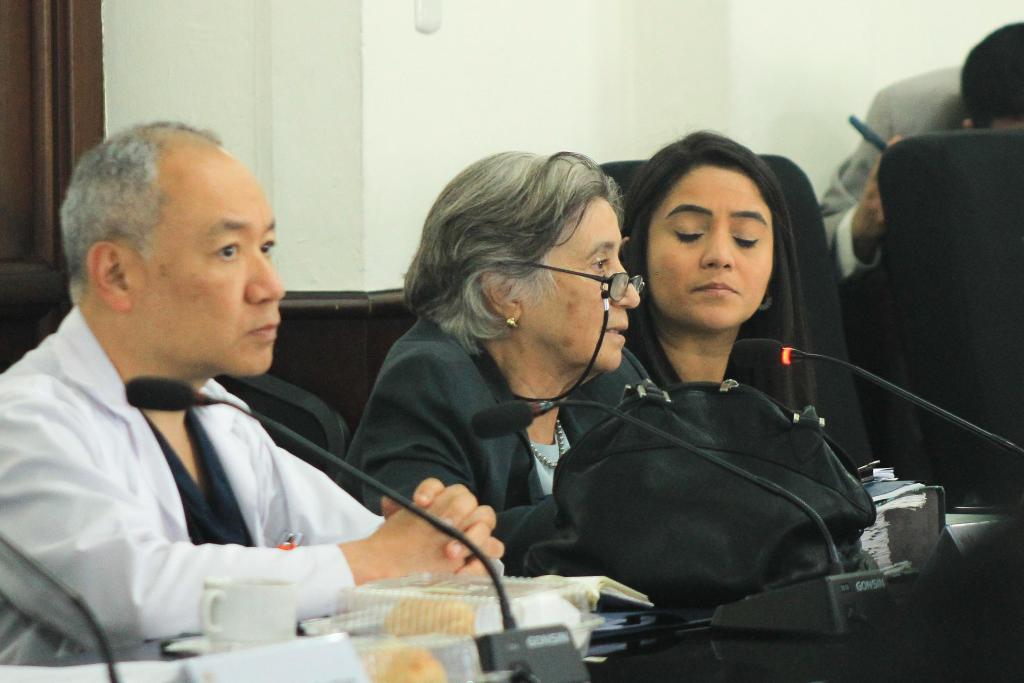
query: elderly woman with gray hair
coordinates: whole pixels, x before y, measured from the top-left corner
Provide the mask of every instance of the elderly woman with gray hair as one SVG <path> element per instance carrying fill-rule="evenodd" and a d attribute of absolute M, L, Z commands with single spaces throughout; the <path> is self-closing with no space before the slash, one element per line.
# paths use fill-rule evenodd
<path fill-rule="evenodd" d="M 348 454 L 348 461 L 405 494 L 425 477 L 435 477 L 447 484 L 462 484 L 499 514 L 495 535 L 506 543 L 505 564 L 510 573 L 520 572 L 522 557 L 533 541 L 546 537 L 553 529 L 554 503 L 550 496 L 554 470 L 573 442 L 604 416 L 593 410 L 561 407 L 533 419 L 525 430 L 494 439 L 481 439 L 470 426 L 474 414 L 506 401 L 555 399 L 566 395 L 616 405 L 625 387 L 646 377 L 641 365 L 623 347 L 629 309 L 638 305 L 642 279 L 626 275 L 620 262 L 619 194 L 615 185 L 591 159 L 565 152 L 548 157 L 514 152 L 492 155 L 469 166 L 444 188 L 427 216 L 420 245 L 405 278 L 406 301 L 419 320 L 389 351 Z M 381 501 L 364 489 L 364 503 L 378 509 Z"/>

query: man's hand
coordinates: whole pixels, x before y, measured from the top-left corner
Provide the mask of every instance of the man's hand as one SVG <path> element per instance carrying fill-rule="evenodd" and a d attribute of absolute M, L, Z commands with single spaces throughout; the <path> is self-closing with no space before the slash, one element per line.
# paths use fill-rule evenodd
<path fill-rule="evenodd" d="M 432 528 L 426 523 L 386 498 L 381 501 L 385 522 L 374 534 L 363 540 L 341 545 L 357 584 L 380 578 L 400 576 L 416 572 L 447 572 L 481 574 L 485 571 L 481 563 L 471 557 L 467 548 Z M 491 558 L 499 558 L 504 550 L 503 544 L 491 535 L 496 524 L 495 512 L 488 506 L 480 506 L 473 495 L 462 485 L 446 486 L 436 479 L 426 479 L 413 494 L 413 502 L 461 531 Z"/>
<path fill-rule="evenodd" d="M 869 262 L 873 260 L 879 244 L 886 231 L 884 215 L 878 185 L 877 177 L 881 159 L 881 155 L 876 161 L 869 174 L 860 200 L 852 217 L 851 230 L 854 252 L 858 259 L 863 262 Z M 889 146 L 901 140 L 902 136 L 895 136 L 888 141 Z"/>

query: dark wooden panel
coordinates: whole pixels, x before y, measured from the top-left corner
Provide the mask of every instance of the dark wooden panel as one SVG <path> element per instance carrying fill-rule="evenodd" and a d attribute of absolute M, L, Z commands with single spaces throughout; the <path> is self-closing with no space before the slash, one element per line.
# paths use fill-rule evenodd
<path fill-rule="evenodd" d="M 55 329 L 67 311 L 66 306 L 38 305 L 22 305 L 14 306 L 0 305 L 0 359 L 0 372 L 5 370 L 24 355 L 29 350 L 35 347 L 41 339 Z"/>
<path fill-rule="evenodd" d="M 311 292 L 289 293 L 282 303 L 282 322 L 271 373 L 308 390 L 317 395 L 341 413 L 353 431 L 362 415 L 364 406 L 388 349 L 413 323 L 414 317 L 404 306 L 400 289 L 378 292 Z"/>
<path fill-rule="evenodd" d="M 24 1 L 0 2 L 0 115 L 0 225 L 0 262 L 23 260 L 32 256 L 33 184 L 32 170 L 35 166 L 33 152 L 33 112 L 32 7 Z"/>
<path fill-rule="evenodd" d="M 0 263 L 0 306 L 16 306 L 20 304 L 38 305 L 42 304 L 52 306 L 60 304 L 65 299 L 65 285 L 63 276 L 60 272 L 41 265 L 20 263 Z"/>
<path fill-rule="evenodd" d="M 405 305 L 402 290 L 390 290 L 369 294 L 370 318 L 367 329 L 367 354 L 366 363 L 369 382 L 367 399 L 389 349 L 415 322 L 415 318 Z"/>
<path fill-rule="evenodd" d="M 59 207 L 74 163 L 81 153 L 102 139 L 104 131 L 101 0 L 0 0 L 0 219 L 0 367 L 14 361 L 54 328 L 68 307 L 59 230 Z"/>
<path fill-rule="evenodd" d="M 26 261 L 44 263 L 53 270 L 59 270 L 55 245 L 59 243 L 58 228 L 58 207 L 60 198 L 57 194 L 55 178 L 57 150 L 60 143 L 59 124 L 54 100 L 56 95 L 55 74 L 60 71 L 55 48 L 54 19 L 56 7 L 53 2 L 41 1 L 32 2 L 33 13 L 32 32 L 32 95 L 33 113 L 32 126 L 33 156 L 31 169 L 33 210 L 32 222 L 27 228 L 31 230 L 33 238 L 33 250 Z"/>
<path fill-rule="evenodd" d="M 64 0 L 56 3 L 53 30 L 55 37 L 56 67 L 53 75 L 55 86 L 54 114 L 56 147 L 54 157 L 55 199 L 54 220 L 57 225 L 57 210 L 66 190 L 74 164 L 82 154 L 104 138 L 104 96 L 101 0 Z"/>

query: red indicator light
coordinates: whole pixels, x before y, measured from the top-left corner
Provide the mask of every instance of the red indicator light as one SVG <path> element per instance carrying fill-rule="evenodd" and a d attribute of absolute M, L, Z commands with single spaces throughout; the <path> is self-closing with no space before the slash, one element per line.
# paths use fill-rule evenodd
<path fill-rule="evenodd" d="M 788 366 L 792 364 L 792 360 L 791 356 L 793 351 L 793 347 L 783 347 L 781 356 L 781 360 L 782 364 Z"/>

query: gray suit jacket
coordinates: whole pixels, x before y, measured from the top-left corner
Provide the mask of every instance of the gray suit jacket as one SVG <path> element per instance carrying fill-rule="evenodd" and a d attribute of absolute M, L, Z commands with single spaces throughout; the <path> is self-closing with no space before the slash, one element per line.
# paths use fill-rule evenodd
<path fill-rule="evenodd" d="M 892 84 L 879 92 L 874 99 L 867 114 L 866 123 L 886 141 L 894 135 L 909 136 L 930 132 L 960 128 L 966 116 L 960 98 L 960 66 L 930 72 Z M 837 227 L 847 211 L 858 203 L 870 171 L 879 156 L 878 149 L 862 140 L 852 155 L 841 164 L 832 178 L 829 186 L 822 199 L 821 205 L 828 244 L 833 250 Z"/>

